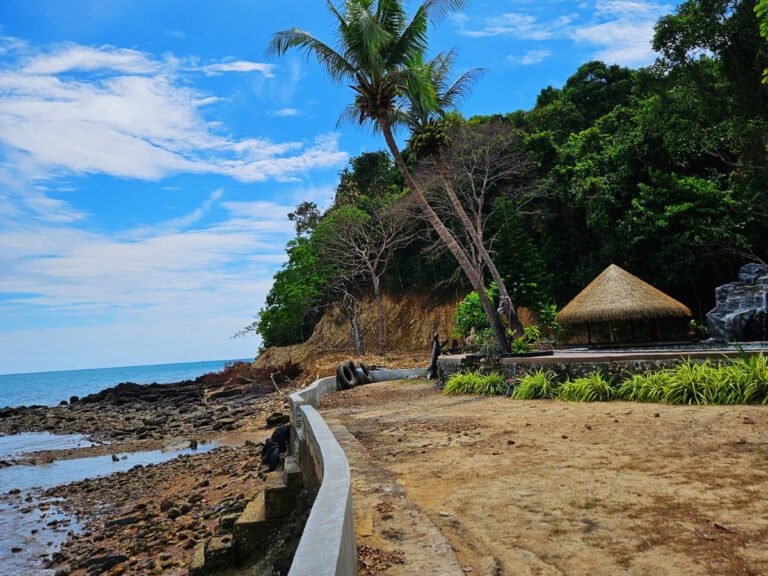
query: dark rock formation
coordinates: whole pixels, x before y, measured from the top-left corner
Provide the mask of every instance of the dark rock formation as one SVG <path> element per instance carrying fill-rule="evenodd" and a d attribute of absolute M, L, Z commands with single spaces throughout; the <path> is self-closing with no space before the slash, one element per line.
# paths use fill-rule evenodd
<path fill-rule="evenodd" d="M 768 340 L 768 265 L 755 263 L 744 264 L 739 273 L 738 280 L 721 286 L 716 289 L 716 307 L 707 314 L 707 319 L 710 335 L 714 340 L 743 342 Z"/>

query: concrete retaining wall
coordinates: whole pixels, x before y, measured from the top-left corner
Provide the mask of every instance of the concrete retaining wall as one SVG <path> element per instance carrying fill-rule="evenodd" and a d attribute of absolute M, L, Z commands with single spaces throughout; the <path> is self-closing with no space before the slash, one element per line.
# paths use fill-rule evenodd
<path fill-rule="evenodd" d="M 289 576 L 357 576 L 357 551 L 351 493 L 351 481 L 349 465 L 344 453 L 317 409 L 322 397 L 336 390 L 336 377 L 321 378 L 304 390 L 290 395 L 292 419 L 294 434 L 292 449 L 301 467 L 304 485 L 311 493 L 317 493 L 289 572 Z M 375 370 L 371 372 L 375 382 L 413 377 L 422 374 L 424 370 Z"/>

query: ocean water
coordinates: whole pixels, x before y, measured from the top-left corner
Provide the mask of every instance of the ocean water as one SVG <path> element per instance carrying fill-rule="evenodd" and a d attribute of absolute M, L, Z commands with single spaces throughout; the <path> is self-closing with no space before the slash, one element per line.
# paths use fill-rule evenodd
<path fill-rule="evenodd" d="M 58 511 L 54 503 L 42 510 L 37 508 L 38 499 L 27 495 L 52 486 L 126 470 L 134 466 L 160 463 L 183 454 L 196 453 L 188 448 L 178 446 L 170 449 L 124 454 L 115 462 L 108 456 L 56 461 L 35 466 L 21 465 L 0 468 L 0 575 L 35 576 L 52 575 L 53 571 L 43 569 L 40 559 L 58 549 L 70 530 L 78 530 L 77 521 Z M 56 405 L 74 395 L 82 397 L 123 382 L 134 382 L 140 384 L 158 383 L 162 384 L 194 379 L 204 374 L 221 370 L 233 359 L 184 363 L 33 373 L 0 375 L 0 406 Z M 18 455 L 36 450 L 69 448 L 90 445 L 85 437 L 76 435 L 57 435 L 35 432 L 0 437 L 0 460 L 11 460 Z M 197 453 L 217 448 L 216 443 L 200 444 Z M 22 491 L 19 496 L 10 496 L 8 491 L 16 488 Z"/>
<path fill-rule="evenodd" d="M 38 405 L 53 406 L 73 396 L 83 397 L 123 382 L 132 382 L 140 384 L 158 383 L 162 384 L 194 379 L 206 373 L 219 371 L 234 360 L 216 360 L 195 362 L 77 370 L 11 374 L 0 375 L 0 406 L 21 406 Z"/>

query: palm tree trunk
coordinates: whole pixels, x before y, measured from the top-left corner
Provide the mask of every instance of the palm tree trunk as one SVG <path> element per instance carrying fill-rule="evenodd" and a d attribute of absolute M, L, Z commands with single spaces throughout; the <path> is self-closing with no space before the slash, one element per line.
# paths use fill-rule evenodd
<path fill-rule="evenodd" d="M 407 168 L 393 136 L 389 120 L 386 116 L 380 116 L 378 122 L 384 135 L 386 142 L 407 185 L 427 219 L 459 264 L 479 298 L 502 353 L 509 353 L 510 349 L 505 330 L 500 321 L 495 309 L 488 296 L 482 279 L 475 269 L 466 253 L 429 204 L 420 188 Z"/>
<path fill-rule="evenodd" d="M 484 244 L 478 229 L 472 223 L 456 193 L 450 181 L 448 170 L 442 155 L 438 152 L 437 157 L 438 166 L 444 188 L 459 219 L 467 234 L 471 239 L 498 288 L 500 297 L 509 301 L 511 307 L 511 311 L 509 319 L 510 323 L 509 327 L 517 337 L 521 337 L 525 334 L 522 324 L 519 320 L 514 306 L 507 290 L 505 283 Z"/>

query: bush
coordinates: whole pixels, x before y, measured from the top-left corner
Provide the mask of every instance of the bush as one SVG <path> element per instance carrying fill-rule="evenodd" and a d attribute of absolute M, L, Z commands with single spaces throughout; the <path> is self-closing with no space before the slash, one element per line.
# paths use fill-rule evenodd
<path fill-rule="evenodd" d="M 611 401 L 616 395 L 616 390 L 610 380 L 605 378 L 600 372 L 592 372 L 589 376 L 566 381 L 558 390 L 558 399 L 562 400 L 571 401 L 591 402 L 596 401 Z"/>
<path fill-rule="evenodd" d="M 555 372 L 548 370 L 539 369 L 533 373 L 523 376 L 513 392 L 512 398 L 517 399 L 531 399 L 554 398 L 557 394 L 557 390 L 558 384 Z"/>
<path fill-rule="evenodd" d="M 449 377 L 443 390 L 445 394 L 452 395 L 468 394 L 499 395 L 504 394 L 506 390 L 506 383 L 503 375 L 497 373 L 485 374 L 476 371 L 468 373 L 458 373 Z"/>

